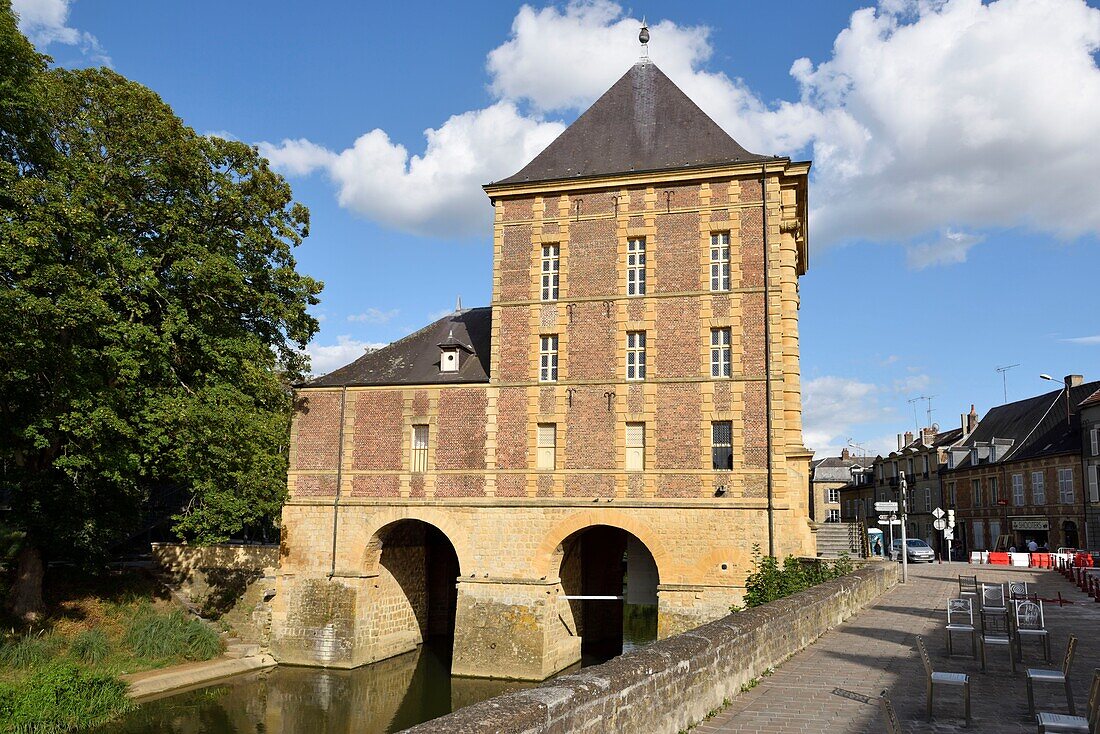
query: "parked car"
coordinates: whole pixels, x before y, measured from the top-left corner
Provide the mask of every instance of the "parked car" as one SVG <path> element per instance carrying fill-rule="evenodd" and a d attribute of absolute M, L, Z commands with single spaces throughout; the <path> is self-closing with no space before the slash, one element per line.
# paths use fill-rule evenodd
<path fill-rule="evenodd" d="M 920 562 L 925 561 L 930 563 L 935 561 L 935 552 L 924 540 L 918 539 L 907 539 L 907 553 L 909 562 Z M 894 539 L 892 547 L 891 558 L 900 561 L 901 559 L 900 551 L 902 544 L 901 539 Z"/>

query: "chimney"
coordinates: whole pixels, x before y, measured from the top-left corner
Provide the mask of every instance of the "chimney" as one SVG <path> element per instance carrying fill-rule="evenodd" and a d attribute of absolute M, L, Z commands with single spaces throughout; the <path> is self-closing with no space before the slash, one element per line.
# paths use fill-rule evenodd
<path fill-rule="evenodd" d="M 1077 387 L 1083 384 L 1083 376 L 1078 374 L 1072 374 L 1065 376 L 1064 381 L 1067 386 L 1071 388 Z"/>
<path fill-rule="evenodd" d="M 901 451 L 904 447 L 904 436 L 900 432 L 897 436 L 898 451 Z"/>
<path fill-rule="evenodd" d="M 976 412 L 974 404 L 972 404 L 970 412 L 966 418 L 966 429 L 965 433 L 969 435 L 971 433 L 975 430 L 978 424 L 978 415 Z"/>
<path fill-rule="evenodd" d="M 850 459 L 850 453 L 848 449 L 844 448 L 841 453 L 841 459 L 846 460 Z"/>
<path fill-rule="evenodd" d="M 929 446 L 933 444 L 935 440 L 936 432 L 934 428 L 930 427 L 922 428 L 922 443 Z"/>
<path fill-rule="evenodd" d="M 912 443 L 914 439 L 914 435 L 911 431 L 906 431 L 904 435 L 904 439 L 905 443 L 904 445 L 908 445 Z"/>
<path fill-rule="evenodd" d="M 960 414 L 960 426 L 965 436 L 967 433 L 967 418 L 966 414 Z"/>

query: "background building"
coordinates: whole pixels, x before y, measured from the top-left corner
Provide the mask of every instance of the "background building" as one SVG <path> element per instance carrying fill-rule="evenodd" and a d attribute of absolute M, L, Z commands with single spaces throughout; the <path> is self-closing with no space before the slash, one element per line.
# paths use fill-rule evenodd
<path fill-rule="evenodd" d="M 958 538 L 968 550 L 996 549 L 1000 537 L 1005 536 L 1001 547 L 1024 547 L 1029 538 L 1050 549 L 1081 546 L 1084 540 L 1085 498 L 1082 464 L 1082 426 L 1079 405 L 1100 388 L 1100 382 L 1084 383 L 1080 375 L 1068 375 L 1062 390 L 992 408 L 972 435 L 949 451 L 948 465 L 942 477 L 944 492 L 957 498 Z"/>
<path fill-rule="evenodd" d="M 1079 406 L 1082 442 L 1082 474 L 1086 484 L 1085 499 L 1085 546 L 1090 549 L 1100 549 L 1100 389 L 1086 398 Z"/>

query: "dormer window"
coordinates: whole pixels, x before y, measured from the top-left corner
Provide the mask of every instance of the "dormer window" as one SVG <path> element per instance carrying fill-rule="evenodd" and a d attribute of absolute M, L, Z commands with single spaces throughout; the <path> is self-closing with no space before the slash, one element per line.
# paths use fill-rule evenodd
<path fill-rule="evenodd" d="M 458 372 L 460 360 L 459 350 L 456 346 L 452 348 L 441 348 L 440 369 L 441 372 Z"/>

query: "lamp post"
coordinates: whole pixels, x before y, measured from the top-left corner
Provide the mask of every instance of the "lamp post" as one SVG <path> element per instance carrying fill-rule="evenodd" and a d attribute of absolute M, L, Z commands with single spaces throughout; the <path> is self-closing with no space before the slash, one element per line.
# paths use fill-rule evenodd
<path fill-rule="evenodd" d="M 1064 381 L 1064 386 L 1063 388 L 1065 396 L 1066 412 L 1066 417 L 1067 425 L 1069 425 L 1071 421 L 1070 385 L 1069 377 L 1067 376 Z M 1054 382 L 1058 382 L 1057 380 L 1048 374 L 1043 373 L 1039 375 L 1040 379 Z"/>

